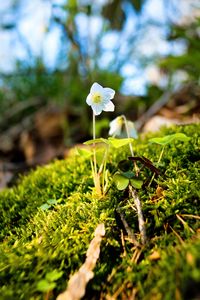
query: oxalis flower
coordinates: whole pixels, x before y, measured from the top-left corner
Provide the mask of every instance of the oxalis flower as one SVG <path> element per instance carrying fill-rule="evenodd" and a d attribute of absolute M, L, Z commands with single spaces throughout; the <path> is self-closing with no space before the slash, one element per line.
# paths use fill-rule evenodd
<path fill-rule="evenodd" d="M 132 121 L 126 120 L 125 116 L 119 116 L 114 119 L 114 120 L 110 122 L 110 126 L 109 135 L 112 136 L 116 136 L 121 137 L 128 136 L 132 138 L 136 138 L 138 137 L 137 132 L 135 128 L 134 124 Z M 128 133 L 127 131 L 128 129 Z"/>
<path fill-rule="evenodd" d="M 115 92 L 113 89 L 109 88 L 104 88 L 99 84 L 95 82 L 92 86 L 89 94 L 87 97 L 86 102 L 92 109 L 95 115 L 100 115 L 102 111 L 114 111 L 114 104 L 110 100 L 114 98 Z"/>

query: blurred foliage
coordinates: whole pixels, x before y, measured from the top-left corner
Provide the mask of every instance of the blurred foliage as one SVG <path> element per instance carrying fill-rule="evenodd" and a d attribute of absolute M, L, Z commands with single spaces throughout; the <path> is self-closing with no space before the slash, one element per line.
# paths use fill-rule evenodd
<path fill-rule="evenodd" d="M 109 2 L 103 7 L 103 11 L 102 13 L 105 18 L 108 19 L 112 29 L 121 30 L 123 26 L 126 19 L 126 16 L 124 11 L 122 8 L 125 2 L 125 1 L 116 0 L 112 0 L 114 1 Z M 143 5 L 145 1 L 143 0 L 130 0 L 125 3 L 130 4 L 135 11 L 137 13 L 141 12 L 142 6 Z"/>
<path fill-rule="evenodd" d="M 186 48 L 185 52 L 181 55 L 176 56 L 170 55 L 168 56 L 160 62 L 160 67 L 164 69 L 167 72 L 172 75 L 178 71 L 184 71 L 187 77 L 186 81 L 198 81 L 200 72 L 200 45 L 199 38 L 200 18 L 197 18 L 195 22 L 187 24 L 180 25 L 176 25 L 172 26 L 171 31 L 169 35 L 169 41 L 177 41 L 181 40 L 185 44 Z"/>

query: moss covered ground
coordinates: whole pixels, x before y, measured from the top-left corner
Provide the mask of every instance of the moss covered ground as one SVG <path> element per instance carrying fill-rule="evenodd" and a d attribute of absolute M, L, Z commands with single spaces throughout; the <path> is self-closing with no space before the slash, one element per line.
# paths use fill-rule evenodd
<path fill-rule="evenodd" d="M 108 159 L 108 166 L 110 173 L 110 187 L 108 193 L 102 198 L 95 197 L 91 189 L 93 185 L 89 160 L 76 155 L 72 155 L 64 161 L 57 161 L 33 171 L 27 176 L 23 177 L 15 187 L 0 192 L 0 237 L 1 241 L 0 250 L 0 299 L 20 300 L 25 299 L 53 299 L 66 288 L 66 282 L 69 278 L 84 262 L 87 249 L 97 224 L 104 222 L 106 229 L 106 233 L 102 243 L 100 257 L 96 266 L 94 278 L 88 284 L 85 299 L 127 299 L 160 300 L 164 299 L 187 300 L 195 300 L 200 299 L 200 213 L 200 151 L 199 124 L 193 124 L 182 126 L 164 128 L 159 132 L 140 138 L 134 142 L 135 155 L 144 156 L 152 161 L 162 173 L 155 178 L 150 186 L 146 185 L 138 191 L 142 204 L 147 231 L 148 243 L 144 246 L 136 247 L 127 235 L 118 213 L 119 207 L 129 227 L 140 241 L 137 216 L 132 200 L 126 191 L 118 191 L 112 180 L 112 175 L 116 171 L 119 161 L 130 155 L 128 146 L 111 152 Z M 164 154 L 158 166 L 157 162 L 161 151 L 161 146 L 149 143 L 148 138 L 163 135 L 181 132 L 192 138 L 186 142 L 176 141 L 165 146 Z M 142 175 L 148 180 L 152 177 L 151 171 L 145 168 Z"/>

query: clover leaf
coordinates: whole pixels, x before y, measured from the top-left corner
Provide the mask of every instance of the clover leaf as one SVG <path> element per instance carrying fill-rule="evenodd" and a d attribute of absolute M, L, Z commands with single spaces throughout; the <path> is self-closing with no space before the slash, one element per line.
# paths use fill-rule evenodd
<path fill-rule="evenodd" d="M 115 183 L 118 190 L 125 190 L 129 184 L 136 189 L 140 189 L 141 188 L 143 184 L 143 180 L 142 179 L 135 176 L 134 177 L 134 173 L 130 171 L 126 171 L 128 172 L 116 172 L 114 175 L 113 180 Z"/>
<path fill-rule="evenodd" d="M 178 141 L 182 141 L 184 142 L 190 140 L 190 139 L 191 138 L 186 135 L 182 133 L 174 133 L 176 134 L 168 135 L 167 135 L 163 137 L 152 138 L 150 139 L 149 140 L 150 143 L 154 143 L 165 146 L 166 145 L 172 142 L 173 141 L 177 140 Z"/>

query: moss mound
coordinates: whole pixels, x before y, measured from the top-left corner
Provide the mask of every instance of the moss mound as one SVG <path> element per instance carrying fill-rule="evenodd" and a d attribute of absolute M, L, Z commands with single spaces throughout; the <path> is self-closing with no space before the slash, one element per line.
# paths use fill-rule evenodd
<path fill-rule="evenodd" d="M 182 126 L 164 128 L 158 133 L 141 138 L 135 141 L 134 149 L 137 156 L 142 155 L 151 160 L 161 171 L 161 175 L 156 177 L 150 186 L 146 185 L 138 191 L 142 204 L 147 230 L 148 242 L 146 246 L 136 248 L 128 237 L 116 209 L 120 208 L 128 225 L 134 232 L 139 240 L 138 220 L 132 199 L 128 199 L 128 194 L 123 191 L 118 191 L 110 178 L 110 188 L 106 196 L 101 199 L 95 198 L 90 190 L 93 185 L 89 160 L 73 155 L 64 161 L 57 161 L 47 166 L 38 169 L 22 179 L 16 187 L 0 192 L 0 203 L 1 213 L 0 218 L 1 238 L 0 253 L 0 276 L 1 280 L 0 299 L 53 299 L 66 288 L 66 280 L 83 264 L 88 246 L 97 224 L 104 222 L 106 227 L 106 235 L 101 246 L 101 253 L 95 271 L 95 275 L 87 287 L 85 299 L 152 299 L 157 300 L 166 299 L 200 299 L 200 293 L 200 216 L 199 185 L 200 181 L 199 164 L 200 157 L 199 150 L 199 124 L 193 124 Z M 155 144 L 149 144 L 148 138 L 155 136 L 163 136 L 181 131 L 191 138 L 188 142 L 176 142 L 166 145 L 161 163 L 156 165 L 162 148 Z M 108 165 L 111 175 L 116 171 L 119 161 L 130 156 L 128 146 L 112 152 L 109 157 Z M 145 169 L 143 174 L 146 179 L 153 177 L 150 170 Z"/>

